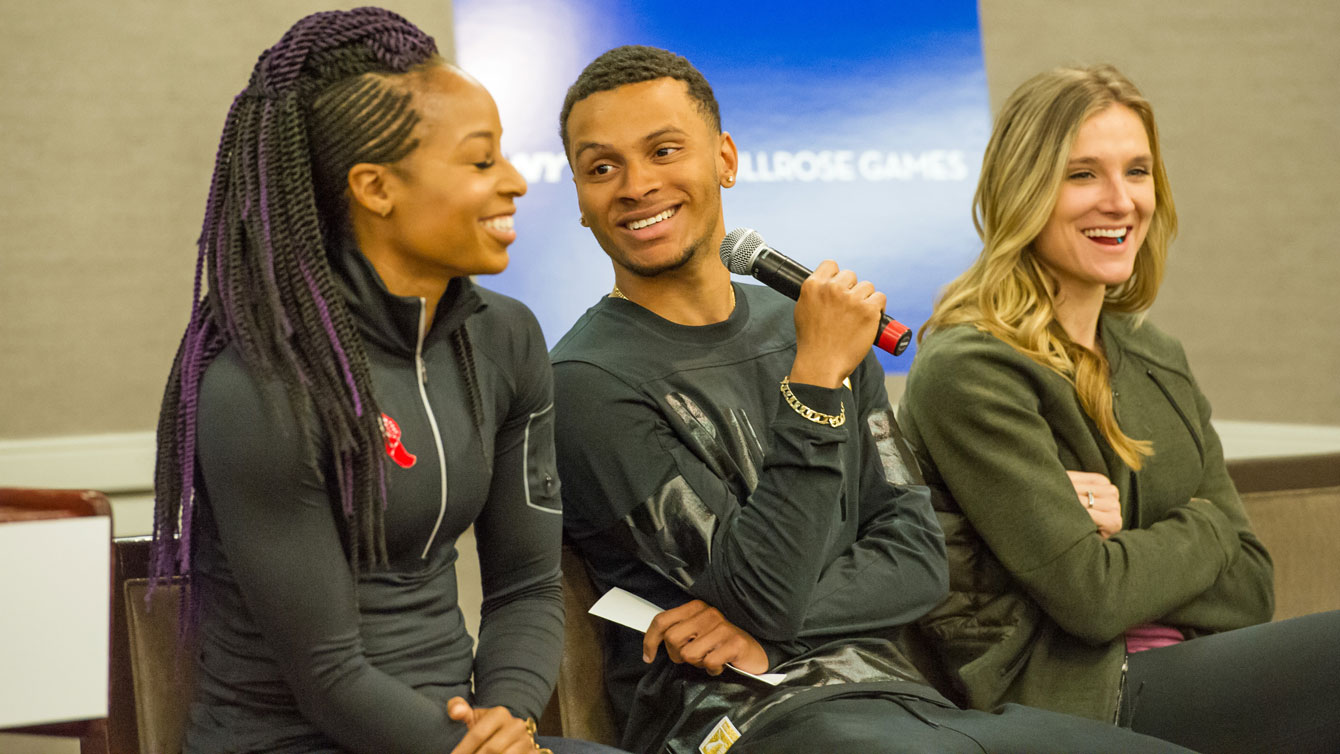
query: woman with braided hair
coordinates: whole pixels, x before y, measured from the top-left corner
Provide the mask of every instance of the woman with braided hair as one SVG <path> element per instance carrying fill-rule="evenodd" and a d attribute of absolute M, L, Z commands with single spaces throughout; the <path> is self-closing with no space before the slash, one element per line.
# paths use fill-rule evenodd
<path fill-rule="evenodd" d="M 186 617 L 198 635 L 198 682 L 185 740 L 186 752 L 535 752 L 527 718 L 537 717 L 551 694 L 561 650 L 563 621 L 558 562 L 561 517 L 553 454 L 551 378 L 543 339 L 533 315 L 518 302 L 475 286 L 468 276 L 500 272 L 507 264 L 515 201 L 527 184 L 500 153 L 501 128 L 492 98 L 476 81 L 440 60 L 433 40 L 402 18 L 379 8 L 306 16 L 261 56 L 225 121 L 199 243 L 193 310 L 167 384 L 159 425 L 153 570 L 156 581 L 187 575 Z M 473 523 L 479 543 L 484 600 L 477 652 L 457 606 L 455 539 Z M 583 742 L 550 741 L 556 752 L 609 751 Z"/>

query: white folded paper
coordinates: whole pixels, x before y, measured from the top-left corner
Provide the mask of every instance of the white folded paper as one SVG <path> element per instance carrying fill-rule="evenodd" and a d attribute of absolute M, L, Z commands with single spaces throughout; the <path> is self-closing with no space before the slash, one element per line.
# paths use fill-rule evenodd
<path fill-rule="evenodd" d="M 647 631 L 656 615 L 662 612 L 661 608 L 650 602 L 621 588 L 616 587 L 611 589 L 593 604 L 588 613 L 628 627 L 643 633 Z M 731 665 L 727 665 L 732 671 L 774 686 L 779 684 L 785 676 L 779 673 L 761 674 L 753 674 Z"/>

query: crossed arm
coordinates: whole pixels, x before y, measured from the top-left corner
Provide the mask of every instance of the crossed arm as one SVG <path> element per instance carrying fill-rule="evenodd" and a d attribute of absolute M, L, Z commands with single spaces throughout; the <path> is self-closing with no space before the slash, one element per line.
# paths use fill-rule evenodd
<path fill-rule="evenodd" d="M 1204 448 L 1201 468 L 1187 471 L 1201 475 L 1194 494 L 1143 529 L 1121 529 L 1099 520 L 1088 510 L 1086 488 L 1101 483 L 1103 477 L 1069 474 L 1059 459 L 1056 432 L 1039 408 L 1038 372 L 1025 357 L 985 336 L 961 346 L 952 359 L 924 349 L 903 402 L 945 484 L 992 552 L 1047 613 L 1069 633 L 1095 643 L 1111 641 L 1129 627 L 1152 620 L 1211 632 L 1267 620 L 1271 610 L 1269 558 L 1250 530 L 1239 499 L 1228 478 L 1219 441 L 1209 423 L 1209 406 L 1197 389 L 1195 411 Z"/>

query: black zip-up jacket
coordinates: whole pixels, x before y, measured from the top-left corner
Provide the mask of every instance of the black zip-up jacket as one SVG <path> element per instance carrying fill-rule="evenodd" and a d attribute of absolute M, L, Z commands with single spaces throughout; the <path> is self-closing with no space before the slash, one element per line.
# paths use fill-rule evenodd
<path fill-rule="evenodd" d="M 538 716 L 551 694 L 561 650 L 563 616 L 558 565 L 561 513 L 554 457 L 551 374 L 540 329 L 531 312 L 515 300 L 478 288 L 464 278 L 452 282 L 422 340 L 423 300 L 391 295 L 359 251 L 347 247 L 334 261 L 368 355 L 377 407 L 389 419 L 387 449 L 385 522 L 390 564 L 352 576 L 344 545 L 344 523 L 325 437 L 304 444 L 282 385 L 257 379 L 230 346 L 207 369 L 200 394 L 198 442 L 200 503 L 193 575 L 203 601 L 198 681 L 185 747 L 187 752 L 448 752 L 466 729 L 447 717 L 444 701 L 457 694 L 484 706 L 506 706 L 519 716 Z M 478 647 L 474 652 L 457 603 L 455 539 L 474 523 L 483 576 L 484 599 Z M 451 331 L 464 327 L 471 339 L 483 405 L 483 435 L 475 427 L 462 368 L 451 345 Z"/>

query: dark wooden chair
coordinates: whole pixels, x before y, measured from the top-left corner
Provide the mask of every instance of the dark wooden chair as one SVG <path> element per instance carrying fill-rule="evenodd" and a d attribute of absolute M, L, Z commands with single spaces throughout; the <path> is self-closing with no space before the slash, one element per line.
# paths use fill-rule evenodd
<path fill-rule="evenodd" d="M 118 579 L 126 647 L 131 704 L 127 726 L 133 725 L 138 741 L 138 751 L 148 754 L 174 754 L 181 751 L 194 684 L 195 665 L 193 645 L 179 630 L 181 585 L 173 582 L 160 582 L 151 593 L 148 576 L 150 537 L 117 540 Z"/>
<path fill-rule="evenodd" d="M 576 550 L 566 543 L 562 548 L 561 566 L 566 617 L 564 645 L 555 693 L 541 719 L 541 732 L 550 735 L 559 735 L 612 745 L 618 745 L 619 733 L 613 722 L 613 716 L 606 689 L 603 662 L 604 621 L 587 612 L 599 597 Z"/>

